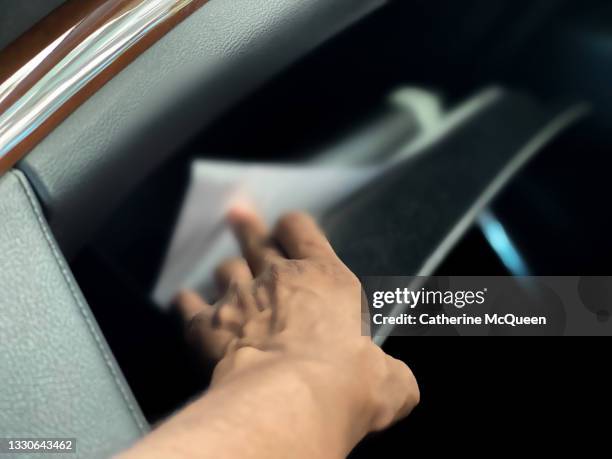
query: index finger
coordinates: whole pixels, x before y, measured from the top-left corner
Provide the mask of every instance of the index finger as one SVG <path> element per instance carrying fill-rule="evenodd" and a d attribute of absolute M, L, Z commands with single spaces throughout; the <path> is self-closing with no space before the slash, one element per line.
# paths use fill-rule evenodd
<path fill-rule="evenodd" d="M 286 254 L 293 259 L 303 259 L 315 257 L 331 257 L 336 258 L 336 255 L 328 240 L 314 219 L 308 214 L 301 212 L 292 212 L 281 217 L 276 226 L 274 233 L 274 237 L 278 240 Z"/>
<path fill-rule="evenodd" d="M 259 215 L 251 209 L 243 207 L 234 207 L 229 212 L 228 217 L 245 258 L 255 277 L 264 270 L 267 265 L 284 258 L 280 251 L 275 245 L 271 237 L 268 229 L 265 223 Z"/>

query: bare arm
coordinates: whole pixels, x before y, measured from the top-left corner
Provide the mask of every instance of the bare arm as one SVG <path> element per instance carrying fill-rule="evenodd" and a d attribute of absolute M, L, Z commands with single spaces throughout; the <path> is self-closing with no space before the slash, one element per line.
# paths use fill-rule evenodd
<path fill-rule="evenodd" d="M 236 209 L 231 219 L 245 258 L 227 261 L 217 272 L 218 285 L 225 293 L 215 305 L 208 305 L 194 292 L 183 292 L 178 300 L 188 325 L 188 335 L 195 345 L 207 350 L 210 356 L 218 359 L 210 389 L 201 397 L 172 417 L 122 457 L 129 458 L 205 458 L 212 457 L 257 459 L 286 458 L 343 458 L 369 432 L 383 429 L 412 410 L 419 400 L 418 387 L 410 368 L 385 354 L 361 330 L 361 288 L 356 278 L 337 257 L 325 237 L 310 217 L 297 213 L 282 218 L 271 234 L 258 216 L 249 211 Z"/>

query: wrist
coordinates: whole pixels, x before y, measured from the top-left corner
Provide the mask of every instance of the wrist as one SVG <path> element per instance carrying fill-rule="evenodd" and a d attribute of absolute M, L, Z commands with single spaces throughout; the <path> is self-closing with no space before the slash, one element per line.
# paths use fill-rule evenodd
<path fill-rule="evenodd" d="M 212 389 L 224 387 L 236 381 L 255 380 L 255 384 L 268 385 L 275 395 L 283 394 L 291 399 L 291 403 L 300 402 L 301 409 L 309 409 L 327 443 L 337 445 L 340 456 L 346 455 L 371 429 L 376 412 L 375 391 L 372 384 L 372 372 L 364 368 L 363 374 L 355 369 L 348 361 L 345 365 L 334 364 L 335 359 L 330 360 L 301 355 L 291 355 L 286 352 L 264 351 L 249 347 L 242 347 L 227 354 L 218 364 L 213 377 Z"/>

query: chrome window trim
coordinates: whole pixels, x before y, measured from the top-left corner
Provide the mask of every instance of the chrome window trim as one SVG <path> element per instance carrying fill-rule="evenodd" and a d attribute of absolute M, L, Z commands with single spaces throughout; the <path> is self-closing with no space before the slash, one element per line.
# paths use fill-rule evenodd
<path fill-rule="evenodd" d="M 4 157 L 54 114 L 67 102 L 153 29 L 197 0 L 142 0 L 90 33 L 84 40 L 79 43 L 49 71 L 4 112 L 0 114 L 0 160 Z M 68 30 L 35 56 L 4 82 L 0 86 L 0 103 L 8 98 L 30 74 L 35 69 L 56 49 L 68 39 L 78 24 Z"/>

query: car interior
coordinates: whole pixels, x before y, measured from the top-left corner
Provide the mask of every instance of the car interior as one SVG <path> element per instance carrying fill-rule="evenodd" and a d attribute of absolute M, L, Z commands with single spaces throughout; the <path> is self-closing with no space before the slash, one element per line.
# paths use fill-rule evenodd
<path fill-rule="evenodd" d="M 612 6 L 606 1 L 414 0 L 209 0 L 172 29 L 86 99 L 0 178 L 0 331 L 9 338 L 0 343 L 0 432 L 54 432 L 59 420 L 66 420 L 64 430 L 83 440 L 82 457 L 102 457 L 117 452 L 207 388 L 212 368 L 188 350 L 181 323 L 173 311 L 160 308 L 151 298 L 184 200 L 194 160 L 218 160 L 242 163 L 332 166 L 392 164 L 384 174 L 332 208 L 320 221 L 341 259 L 358 275 L 545 275 L 602 274 L 612 257 L 608 236 L 612 227 L 607 202 L 611 151 Z M 0 2 L 0 48 L 4 48 L 63 3 L 62 1 Z M 350 457 L 373 457 L 387 446 L 404 442 L 406 424 L 416 438 L 433 436 L 434 422 L 416 414 L 391 430 L 368 438 Z M 378 336 L 378 342 L 389 353 L 427 372 L 439 350 L 433 344 L 415 347 L 397 337 Z M 595 311 L 600 321 L 608 321 L 610 310 Z M 42 409 L 43 400 L 55 401 Z"/>

